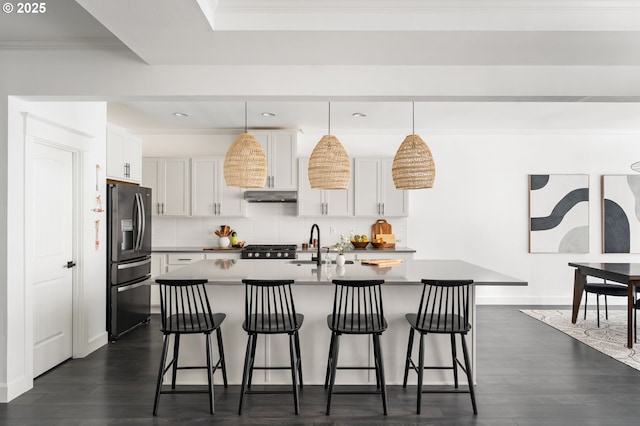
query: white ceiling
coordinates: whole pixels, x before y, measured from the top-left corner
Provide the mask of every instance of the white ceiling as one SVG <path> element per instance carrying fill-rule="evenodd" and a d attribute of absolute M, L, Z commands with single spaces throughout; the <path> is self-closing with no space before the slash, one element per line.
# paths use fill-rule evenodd
<path fill-rule="evenodd" d="M 640 0 L 316 0 L 58 0 L 47 3 L 47 13 L 27 17 L 8 14 L 0 14 L 0 48 L 58 47 L 128 48 L 149 65 L 362 65 L 383 67 L 387 65 L 526 66 L 640 66 Z M 539 131 L 571 130 L 634 131 L 640 130 L 640 105 L 635 98 L 546 97 L 524 98 L 493 97 L 475 98 L 416 98 L 415 113 L 416 129 L 439 132 L 532 130 Z M 141 132 L 156 129 L 235 129 L 244 127 L 244 102 L 188 98 L 132 101 L 109 102 L 109 121 Z M 397 100 L 382 99 L 334 100 L 331 104 L 331 130 L 411 132 L 412 116 L 410 97 L 405 95 Z M 302 99 L 295 102 L 269 102 L 248 100 L 248 127 L 252 128 L 297 128 L 307 132 L 326 132 L 329 99 Z M 177 111 L 189 113 L 189 117 L 179 119 L 171 114 Z M 366 112 L 367 118 L 353 118 L 353 112 Z M 261 117 L 263 111 L 276 112 L 277 117 Z"/>

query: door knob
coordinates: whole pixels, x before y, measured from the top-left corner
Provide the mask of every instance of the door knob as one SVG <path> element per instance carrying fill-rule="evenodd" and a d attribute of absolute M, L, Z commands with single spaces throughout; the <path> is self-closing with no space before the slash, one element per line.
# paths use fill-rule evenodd
<path fill-rule="evenodd" d="M 66 265 L 66 268 L 71 268 L 77 265 L 76 264 L 76 263 L 72 261 L 68 261 Z"/>

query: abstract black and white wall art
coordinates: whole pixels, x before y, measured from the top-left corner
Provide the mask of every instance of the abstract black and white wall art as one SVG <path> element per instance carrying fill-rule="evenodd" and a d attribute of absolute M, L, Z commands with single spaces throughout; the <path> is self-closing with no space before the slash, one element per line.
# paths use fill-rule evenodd
<path fill-rule="evenodd" d="M 602 179 L 602 234 L 603 253 L 640 253 L 640 175 L 604 175 Z"/>
<path fill-rule="evenodd" d="M 585 174 L 553 174 L 551 175 L 529 175 L 529 253 L 589 253 L 589 176 Z"/>

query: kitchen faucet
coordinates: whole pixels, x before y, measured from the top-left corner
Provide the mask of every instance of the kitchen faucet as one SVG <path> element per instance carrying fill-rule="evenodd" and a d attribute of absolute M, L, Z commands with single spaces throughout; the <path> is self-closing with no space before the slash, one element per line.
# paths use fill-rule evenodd
<path fill-rule="evenodd" d="M 312 224 L 309 242 L 310 245 L 314 244 L 313 243 L 313 235 L 314 227 L 317 231 L 317 255 L 316 259 L 317 265 L 319 268 L 321 265 L 321 251 L 320 234 L 320 230 L 318 225 L 316 224 Z M 313 257 L 312 260 L 314 260 Z"/>

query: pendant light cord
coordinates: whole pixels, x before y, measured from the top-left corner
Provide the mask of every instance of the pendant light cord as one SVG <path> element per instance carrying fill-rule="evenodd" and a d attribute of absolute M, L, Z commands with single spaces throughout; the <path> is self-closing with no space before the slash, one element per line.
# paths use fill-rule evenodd
<path fill-rule="evenodd" d="M 415 104 L 412 100 L 412 135 L 415 135 Z"/>
<path fill-rule="evenodd" d="M 329 102 L 328 105 L 328 135 L 331 135 L 331 102 Z"/>
<path fill-rule="evenodd" d="M 245 120 L 244 133 L 247 133 L 247 103 L 245 100 Z"/>

